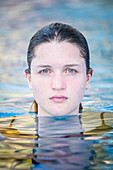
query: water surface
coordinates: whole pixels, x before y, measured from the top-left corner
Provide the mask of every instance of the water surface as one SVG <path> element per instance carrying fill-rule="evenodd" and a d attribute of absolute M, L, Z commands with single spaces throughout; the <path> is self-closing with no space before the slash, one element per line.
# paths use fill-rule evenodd
<path fill-rule="evenodd" d="M 75 169 L 113 169 L 113 117 L 112 113 L 85 112 L 80 115 L 75 116 L 55 117 L 39 117 L 33 114 L 22 116 L 17 116 L 5 118 L 0 118 L 0 169 L 47 169 L 53 170 L 62 169 L 66 170 Z"/>
<path fill-rule="evenodd" d="M 28 0 L 9 0 L 7 1 L 0 1 L 0 40 L 1 38 L 0 45 L 0 114 L 1 116 L 5 114 L 8 115 L 12 112 L 13 113 L 24 113 L 29 111 L 29 108 L 33 100 L 32 94 L 30 90 L 28 90 L 27 82 L 25 76 L 24 70 L 27 68 L 26 61 L 26 55 L 27 51 L 28 43 L 31 37 L 37 30 L 43 26 L 52 22 L 60 22 L 67 23 L 72 25 L 83 33 L 86 37 L 88 41 L 90 49 L 91 63 L 91 67 L 93 68 L 94 72 L 91 82 L 90 88 L 88 90 L 83 101 L 84 108 L 89 110 L 96 111 L 113 112 L 113 46 L 113 2 L 109 0 L 100 0 L 102 1 L 92 0 L 93 1 L 87 0 L 84 1 L 80 0 L 47 0 L 43 1 L 39 0 L 32 0 L 32 2 Z"/>

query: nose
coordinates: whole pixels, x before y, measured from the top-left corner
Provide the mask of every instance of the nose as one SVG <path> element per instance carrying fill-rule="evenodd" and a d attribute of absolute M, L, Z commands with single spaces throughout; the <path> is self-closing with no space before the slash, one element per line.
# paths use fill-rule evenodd
<path fill-rule="evenodd" d="M 54 75 L 52 78 L 52 89 L 55 90 L 64 90 L 66 88 L 66 84 L 65 77 L 63 75 L 57 74 L 59 75 Z"/>

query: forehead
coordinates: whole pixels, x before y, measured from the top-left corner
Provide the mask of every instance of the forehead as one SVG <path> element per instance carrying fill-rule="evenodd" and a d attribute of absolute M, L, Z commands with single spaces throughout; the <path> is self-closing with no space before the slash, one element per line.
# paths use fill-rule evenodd
<path fill-rule="evenodd" d="M 32 59 L 36 61 L 34 62 L 38 62 L 38 64 L 53 64 L 57 65 L 66 64 L 81 64 L 81 65 L 85 63 L 85 61 L 83 57 L 81 57 L 81 55 L 80 48 L 75 44 L 70 43 L 65 41 L 61 42 L 51 41 L 53 42 L 45 43 L 41 44 L 35 47 L 34 50 L 34 56 L 36 56 Z"/>

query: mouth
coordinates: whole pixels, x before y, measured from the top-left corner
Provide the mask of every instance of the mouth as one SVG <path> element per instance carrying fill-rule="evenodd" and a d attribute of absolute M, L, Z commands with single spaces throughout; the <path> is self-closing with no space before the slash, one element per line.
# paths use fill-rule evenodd
<path fill-rule="evenodd" d="M 61 103 L 65 102 L 68 98 L 65 96 L 54 96 L 48 99 L 50 99 L 50 100 L 56 103 Z"/>

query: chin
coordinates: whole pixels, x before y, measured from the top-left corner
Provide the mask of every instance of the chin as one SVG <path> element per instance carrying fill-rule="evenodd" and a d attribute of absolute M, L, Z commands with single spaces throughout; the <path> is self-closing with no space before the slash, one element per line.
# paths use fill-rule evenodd
<path fill-rule="evenodd" d="M 45 116 L 57 116 L 58 117 L 70 115 L 74 115 L 78 114 L 78 107 L 74 108 L 64 107 L 65 106 L 61 107 L 57 106 L 58 107 L 54 107 L 48 108 L 49 107 L 44 108 L 38 107 L 40 108 L 39 111 L 40 109 L 39 113 L 41 113 L 38 115 Z"/>
<path fill-rule="evenodd" d="M 58 117 L 62 116 L 71 115 L 71 113 L 70 112 L 66 112 L 62 111 L 64 112 L 60 111 L 62 112 L 57 111 L 59 112 L 54 111 L 53 112 L 49 112 L 50 115 L 55 116 L 60 116 Z"/>

